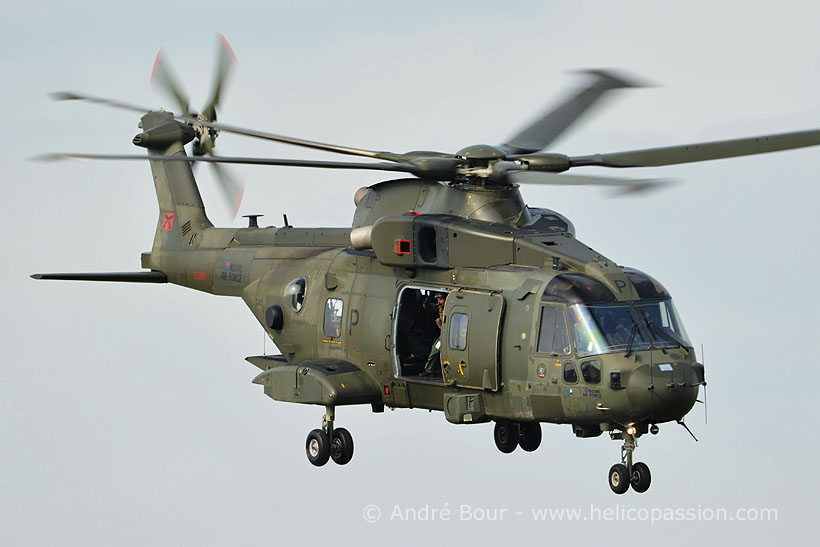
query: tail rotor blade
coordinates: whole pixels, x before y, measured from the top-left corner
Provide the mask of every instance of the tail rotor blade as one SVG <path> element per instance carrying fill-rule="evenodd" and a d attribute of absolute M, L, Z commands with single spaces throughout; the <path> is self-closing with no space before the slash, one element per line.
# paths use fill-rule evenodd
<path fill-rule="evenodd" d="M 244 194 L 245 187 L 244 183 L 237 182 L 230 172 L 227 168 L 217 163 L 211 163 L 218 181 L 218 184 L 226 204 L 232 214 L 231 221 L 236 217 Z"/>
<path fill-rule="evenodd" d="M 216 121 L 216 109 L 219 103 L 224 86 L 227 80 L 233 65 L 236 61 L 236 56 L 224 36 L 220 34 L 219 36 L 220 46 L 218 52 L 218 60 L 217 69 L 214 78 L 213 88 L 211 98 L 203 110 L 203 116 L 210 121 Z"/>
<path fill-rule="evenodd" d="M 187 95 L 178 84 L 164 56 L 164 49 L 160 49 L 157 55 L 151 77 L 151 82 L 158 85 L 175 99 L 184 116 L 191 116 L 189 105 L 190 101 Z"/>

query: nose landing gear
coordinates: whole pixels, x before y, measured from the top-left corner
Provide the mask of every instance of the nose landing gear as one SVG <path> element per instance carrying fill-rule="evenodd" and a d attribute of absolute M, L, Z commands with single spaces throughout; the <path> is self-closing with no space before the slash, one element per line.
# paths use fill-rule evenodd
<path fill-rule="evenodd" d="M 345 465 L 352 459 L 354 448 L 352 436 L 345 428 L 334 428 L 335 414 L 335 408 L 330 406 L 326 408 L 326 413 L 323 417 L 321 428 L 312 430 L 308 435 L 306 441 L 306 455 L 311 464 L 318 466 L 324 466 L 331 458 L 336 464 Z"/>
<path fill-rule="evenodd" d="M 624 441 L 621 451 L 621 463 L 613 465 L 610 469 L 608 477 L 610 487 L 615 494 L 624 494 L 631 484 L 633 490 L 639 493 L 646 492 L 651 484 L 651 474 L 648 466 L 642 462 L 633 463 L 633 453 L 637 446 L 637 432 L 635 426 L 629 426 L 624 432 L 611 433 L 610 437 L 614 440 L 620 439 Z"/>

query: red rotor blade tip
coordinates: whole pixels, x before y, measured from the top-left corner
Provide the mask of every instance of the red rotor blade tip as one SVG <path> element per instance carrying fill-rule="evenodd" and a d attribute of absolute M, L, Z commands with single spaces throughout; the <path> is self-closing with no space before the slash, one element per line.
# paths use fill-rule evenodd
<path fill-rule="evenodd" d="M 234 218 L 236 217 L 242 201 L 245 189 L 244 182 L 239 189 L 238 195 L 234 204 L 233 211 Z"/>
<path fill-rule="evenodd" d="M 224 36 L 220 33 L 218 37 L 221 43 L 224 48 L 229 54 L 233 62 L 236 62 L 236 56 L 234 52 Z"/>
<path fill-rule="evenodd" d="M 153 84 L 156 78 L 159 67 L 160 62 L 164 52 L 164 48 L 161 48 L 158 53 L 156 57 L 152 72 L 151 79 L 151 83 Z"/>

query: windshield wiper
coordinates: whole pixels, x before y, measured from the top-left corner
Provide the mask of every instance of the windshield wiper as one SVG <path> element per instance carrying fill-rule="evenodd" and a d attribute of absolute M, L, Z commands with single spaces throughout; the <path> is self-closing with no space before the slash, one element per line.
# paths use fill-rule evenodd
<path fill-rule="evenodd" d="M 632 350 L 633 344 L 638 328 L 638 324 L 633 322 L 633 326 L 630 335 L 625 355 L 628 358 L 632 354 Z"/>
<path fill-rule="evenodd" d="M 656 325 L 655 323 L 647 319 L 646 322 L 648 328 L 661 336 L 674 343 L 687 352 L 688 355 L 689 350 L 682 342 L 672 335 Z"/>

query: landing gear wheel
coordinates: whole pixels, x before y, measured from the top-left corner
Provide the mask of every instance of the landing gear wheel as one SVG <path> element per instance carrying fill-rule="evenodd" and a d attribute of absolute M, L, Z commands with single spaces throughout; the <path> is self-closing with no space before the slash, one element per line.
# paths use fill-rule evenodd
<path fill-rule="evenodd" d="M 540 423 L 536 422 L 525 422 L 518 425 L 520 431 L 518 443 L 522 449 L 528 452 L 533 452 L 539 447 L 542 439 L 542 432 Z"/>
<path fill-rule="evenodd" d="M 507 454 L 513 452 L 518 445 L 520 434 L 518 424 L 511 422 L 496 422 L 494 430 L 494 438 L 497 448 L 502 452 Z"/>
<path fill-rule="evenodd" d="M 617 494 L 622 494 L 626 492 L 630 485 L 629 476 L 627 468 L 624 464 L 619 463 L 612 466 L 609 471 L 609 485 L 613 492 Z"/>
<path fill-rule="evenodd" d="M 306 451 L 307 457 L 311 464 L 318 467 L 325 465 L 330 457 L 330 441 L 326 432 L 320 429 L 314 429 L 308 434 L 306 441 Z"/>
<path fill-rule="evenodd" d="M 331 459 L 338 465 L 345 465 L 350 461 L 353 455 L 354 447 L 352 436 L 345 428 L 335 428 L 332 433 L 332 438 L 329 450 Z"/>
<path fill-rule="evenodd" d="M 639 493 L 642 493 L 648 490 L 651 482 L 651 476 L 649 468 L 644 462 L 637 462 L 632 465 L 632 472 L 630 482 L 633 490 Z"/>

